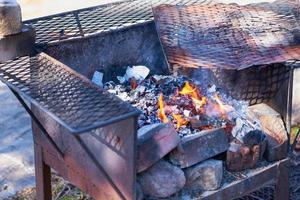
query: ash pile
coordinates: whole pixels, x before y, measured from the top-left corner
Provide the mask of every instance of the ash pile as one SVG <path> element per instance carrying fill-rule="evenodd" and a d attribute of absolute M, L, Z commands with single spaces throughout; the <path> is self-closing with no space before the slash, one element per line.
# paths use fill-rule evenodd
<path fill-rule="evenodd" d="M 225 94 L 224 90 L 212 83 L 201 83 L 183 76 L 174 76 L 150 75 L 150 70 L 144 66 L 133 66 L 127 68 L 125 75 L 117 77 L 118 81 L 102 83 L 103 74 L 99 72 L 94 73 L 93 81 L 100 86 L 142 111 L 138 121 L 138 159 L 137 163 L 138 179 L 138 194 L 140 198 L 163 198 L 178 197 L 178 195 L 189 195 L 195 192 L 200 193 L 206 191 L 218 190 L 229 181 L 225 178 L 226 171 L 239 172 L 255 168 L 262 163 L 275 161 L 287 157 L 288 139 L 284 123 L 280 115 L 266 104 L 258 104 L 250 107 L 247 102 L 235 99 Z"/>

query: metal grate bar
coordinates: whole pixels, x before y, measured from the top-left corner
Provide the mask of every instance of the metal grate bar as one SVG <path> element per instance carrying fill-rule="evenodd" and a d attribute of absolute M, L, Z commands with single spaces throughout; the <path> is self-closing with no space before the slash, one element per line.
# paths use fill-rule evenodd
<path fill-rule="evenodd" d="M 153 20 L 152 7 L 160 4 L 181 5 L 191 5 L 196 4 L 207 5 L 211 5 L 219 2 L 219 0 L 143 0 L 136 0 L 134 1 L 128 1 L 104 5 L 59 14 L 26 21 L 24 23 L 34 26 L 36 30 L 36 42 L 39 44 L 55 43 L 56 42 L 63 41 L 75 38 L 82 38 L 87 36 L 104 32 L 116 30 L 138 24 L 152 22 Z M 298 5 L 289 0 L 284 1 L 282 0 L 282 3 L 262 4 L 261 6 L 282 15 L 294 14 L 298 16 Z"/>
<path fill-rule="evenodd" d="M 135 116 L 139 114 L 137 110 L 127 103 L 112 95 L 96 86 L 87 79 L 44 53 L 41 53 L 31 57 L 29 56 L 22 57 L 0 64 L 0 79 L 18 93 L 27 97 L 30 101 L 49 114 L 72 133 L 83 133 L 99 127 L 125 119 L 131 116 Z"/>
<path fill-rule="evenodd" d="M 284 62 L 288 60 L 300 59 L 300 47 L 299 43 L 295 38 L 294 32 L 299 31 L 298 23 L 294 15 L 289 14 L 285 15 L 278 14 L 268 9 L 254 6 L 240 6 L 236 4 L 193 5 L 185 6 L 176 6 L 163 4 L 158 6 L 153 9 L 157 30 L 169 63 L 173 68 L 184 67 L 189 67 L 196 68 L 201 67 L 227 69 L 244 69 L 250 66 Z"/>
<path fill-rule="evenodd" d="M 153 21 L 152 4 L 158 4 L 162 2 L 172 4 L 179 4 L 188 5 L 196 3 L 207 4 L 212 3 L 212 0 L 153 0 L 155 1 L 147 0 L 143 1 L 139 0 L 134 1 L 129 1 L 99 6 L 60 14 L 26 21 L 24 23 L 32 25 L 36 30 L 36 42 L 39 44 L 44 44 L 62 41 L 70 39 L 86 37 L 87 36 L 104 32 L 116 30 L 134 25 Z"/>

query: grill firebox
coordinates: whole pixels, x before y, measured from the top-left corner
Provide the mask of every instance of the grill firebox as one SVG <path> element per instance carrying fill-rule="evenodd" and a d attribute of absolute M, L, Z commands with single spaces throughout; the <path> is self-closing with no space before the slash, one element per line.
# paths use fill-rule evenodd
<path fill-rule="evenodd" d="M 136 199 L 136 191 L 137 117 L 139 112 L 128 104 L 100 89 L 89 81 L 96 70 L 104 73 L 104 80 L 111 80 L 123 73 L 121 66 L 136 65 L 143 65 L 148 66 L 153 74 L 184 74 L 197 79 L 211 79 L 228 91 L 234 98 L 248 101 L 252 105 L 264 102 L 268 104 L 282 115 L 285 120 L 287 130 L 290 126 L 291 120 L 293 79 L 294 70 L 298 65 L 297 60 L 256 66 L 242 70 L 209 68 L 169 70 L 169 65 L 166 60 L 153 20 L 150 1 L 142 4 L 134 1 L 91 8 L 33 20 L 25 22 L 34 26 L 37 30 L 37 51 L 35 55 L 25 56 L 0 64 L 0 79 L 7 84 L 34 119 L 32 123 L 35 145 L 37 188 L 38 199 L 51 199 L 50 166 L 66 179 L 96 199 Z M 233 173 L 228 174 L 231 180 L 230 184 L 215 192 L 200 194 L 195 194 L 195 198 L 214 199 L 221 197 L 228 199 L 242 197 L 268 184 L 273 185 L 262 190 L 269 194 L 268 199 L 276 198 L 281 199 L 288 195 L 288 172 L 289 160 L 285 159 L 253 170 L 247 174 Z M 198 1 L 184 1 L 184 4 L 192 4 Z M 23 98 L 29 100 L 31 108 L 24 102 Z M 206 1 L 202 4 L 212 4 Z"/>

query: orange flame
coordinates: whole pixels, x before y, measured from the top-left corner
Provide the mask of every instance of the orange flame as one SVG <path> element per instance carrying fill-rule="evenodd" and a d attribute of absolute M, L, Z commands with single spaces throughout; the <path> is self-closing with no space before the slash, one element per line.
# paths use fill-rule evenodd
<path fill-rule="evenodd" d="M 207 98 L 203 96 L 203 97 L 200 98 L 199 95 L 199 90 L 195 87 L 192 86 L 189 82 L 185 82 L 185 84 L 181 91 L 178 92 L 179 94 L 184 95 L 189 95 L 192 100 L 194 105 L 197 110 L 201 109 L 207 102 Z"/>
<path fill-rule="evenodd" d="M 161 93 L 159 97 L 158 106 L 159 106 L 158 115 L 158 116 L 163 123 L 168 123 L 169 121 L 169 120 L 166 115 L 165 113 L 164 104 L 163 98 L 163 94 Z"/>
<path fill-rule="evenodd" d="M 185 82 L 185 84 L 181 91 L 179 91 L 179 94 L 184 95 L 190 95 L 192 98 L 199 99 L 199 97 L 198 93 L 197 88 L 196 88 L 192 86 L 191 86 L 189 82 Z"/>
<path fill-rule="evenodd" d="M 219 96 L 216 94 L 214 97 L 214 98 L 218 105 L 218 107 L 221 113 L 223 118 L 227 118 L 227 113 L 228 113 L 234 110 L 234 108 L 232 106 L 224 104 Z"/>
<path fill-rule="evenodd" d="M 216 95 L 218 94 L 214 95 L 214 98 L 217 103 L 222 114 L 222 115 L 226 114 L 226 110 L 225 106 L 218 95 Z"/>
<path fill-rule="evenodd" d="M 177 123 L 177 130 L 181 128 L 182 126 L 187 125 L 189 121 L 188 120 L 181 117 L 181 115 L 172 114 L 172 115 L 174 119 Z"/>
<path fill-rule="evenodd" d="M 204 96 L 200 99 L 202 100 L 197 99 L 192 97 L 192 101 L 193 101 L 195 107 L 198 109 L 202 107 L 206 104 L 207 100 L 208 99 Z"/>

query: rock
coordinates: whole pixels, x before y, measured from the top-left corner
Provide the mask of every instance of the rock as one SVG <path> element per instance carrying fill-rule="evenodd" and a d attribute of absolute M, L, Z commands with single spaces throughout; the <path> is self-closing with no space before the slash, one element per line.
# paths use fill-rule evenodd
<path fill-rule="evenodd" d="M 178 134 L 174 128 L 171 124 L 155 124 L 149 125 L 143 127 L 138 130 L 138 172 L 141 172 L 147 169 L 166 155 L 175 148 L 180 143 L 180 138 Z"/>
<path fill-rule="evenodd" d="M 266 134 L 268 143 L 266 152 L 265 156 L 268 162 L 269 161 L 270 162 L 279 160 L 283 159 L 287 157 L 288 149 L 288 135 L 283 121 L 280 115 L 274 110 L 266 104 L 258 104 L 253 106 L 249 107 L 249 115 L 256 118 L 260 121 L 262 128 L 263 132 Z"/>
<path fill-rule="evenodd" d="M 16 34 L 21 32 L 22 26 L 21 9 L 18 3 L 14 0 L 0 0 L 0 38 L 4 37 L 5 36 Z"/>
<path fill-rule="evenodd" d="M 199 189 L 202 191 L 210 191 L 219 189 L 221 186 L 223 175 L 223 165 L 222 161 L 218 160 L 206 160 L 208 161 L 204 161 L 185 170 L 186 178 L 186 187 L 190 188 L 191 189 Z"/>
<path fill-rule="evenodd" d="M 247 169 L 249 169 L 255 167 L 258 162 L 262 159 L 264 151 L 265 151 L 267 142 L 266 139 L 257 145 L 249 146 L 243 144 L 236 140 L 230 143 L 230 146 L 227 152 L 226 161 L 226 167 L 228 171 L 241 171 Z"/>
<path fill-rule="evenodd" d="M 227 137 L 223 128 L 217 129 L 206 130 L 183 138 L 177 148 L 173 150 L 170 154 L 169 158 L 172 163 L 179 166 L 183 168 L 189 167 L 202 161 L 208 159 L 217 155 L 221 153 L 226 152 L 229 146 Z"/>
<path fill-rule="evenodd" d="M 173 165 L 163 160 L 161 160 L 150 168 L 150 169 L 140 174 L 138 177 L 139 182 L 144 193 L 144 194 L 153 198 L 166 198 L 180 191 L 184 186 L 186 182 L 186 179 L 184 173 L 180 168 Z"/>

